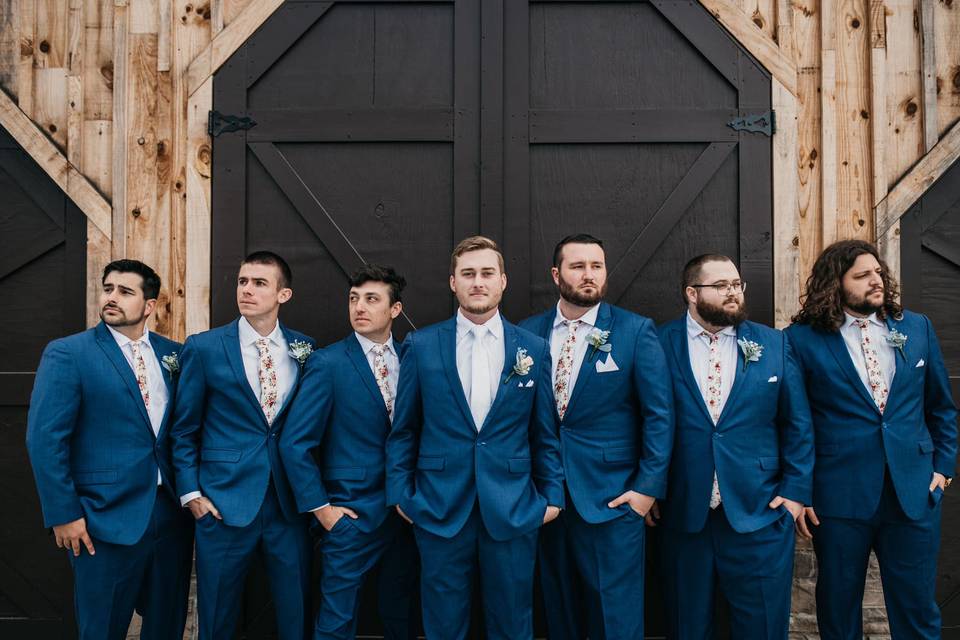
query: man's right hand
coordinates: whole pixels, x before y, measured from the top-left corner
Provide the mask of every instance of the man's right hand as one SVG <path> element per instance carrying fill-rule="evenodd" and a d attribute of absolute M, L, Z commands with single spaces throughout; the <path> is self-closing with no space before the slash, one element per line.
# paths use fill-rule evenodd
<path fill-rule="evenodd" d="M 805 507 L 802 514 L 795 520 L 795 526 L 798 533 L 805 539 L 812 539 L 813 533 L 807 522 L 809 519 L 809 523 L 815 526 L 819 526 L 820 522 L 813 508 L 811 507 Z"/>
<path fill-rule="evenodd" d="M 347 516 L 355 520 L 359 517 L 354 511 L 349 508 L 332 505 L 328 505 L 312 512 L 325 530 L 330 531 L 342 517 Z"/>
<path fill-rule="evenodd" d="M 222 517 L 217 509 L 214 505 L 208 498 L 202 496 L 193 499 L 186 505 L 195 519 L 198 520 L 208 513 L 212 514 L 217 520 L 222 520 Z"/>
<path fill-rule="evenodd" d="M 88 552 L 91 556 L 95 555 L 95 549 L 86 527 L 85 518 L 82 517 L 74 521 L 59 525 L 52 526 L 58 547 L 71 549 L 76 557 L 80 556 L 81 547 L 81 543 L 85 546 Z"/>

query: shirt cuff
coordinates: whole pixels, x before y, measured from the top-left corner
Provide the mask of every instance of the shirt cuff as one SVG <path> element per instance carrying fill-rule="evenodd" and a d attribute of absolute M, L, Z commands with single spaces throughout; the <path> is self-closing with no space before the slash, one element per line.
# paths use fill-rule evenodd
<path fill-rule="evenodd" d="M 186 494 L 180 497 L 181 506 L 185 506 L 191 501 L 197 498 L 202 497 L 202 493 L 198 491 L 194 491 Z"/>
<path fill-rule="evenodd" d="M 310 509 L 307 511 L 312 513 L 320 510 L 329 506 L 331 506 L 329 502 L 322 505 L 312 509 Z"/>

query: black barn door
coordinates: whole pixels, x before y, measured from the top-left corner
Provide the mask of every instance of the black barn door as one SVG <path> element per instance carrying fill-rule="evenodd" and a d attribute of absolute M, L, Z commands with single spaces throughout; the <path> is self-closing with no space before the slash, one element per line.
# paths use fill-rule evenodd
<path fill-rule="evenodd" d="M 0 254 L 0 297 L 3 301 L 4 332 L 0 344 L 0 514 L 0 633 L 0 637 L 34 639 L 75 637 L 72 615 L 72 577 L 66 555 L 43 530 L 39 503 L 25 447 L 26 416 L 35 373 L 44 346 L 52 339 L 84 329 L 85 314 L 86 218 L 6 131 L 0 128 L 0 235 L 3 239 L 3 250 Z"/>
<path fill-rule="evenodd" d="M 771 137 L 729 125 L 770 111 L 770 77 L 696 2 L 442 0 L 433 2 L 348 0 L 335 2 L 287 1 L 231 58 L 214 77 L 214 110 L 223 116 L 249 117 L 254 126 L 214 136 L 211 321 L 216 326 L 236 317 L 235 276 L 240 259 L 251 250 L 270 249 L 283 253 L 294 269 L 294 297 L 284 311 L 285 321 L 326 344 L 347 335 L 346 275 L 364 261 L 392 264 L 407 277 L 406 318 L 397 325 L 397 334 L 447 318 L 455 306 L 447 286 L 449 253 L 456 240 L 477 232 L 492 236 L 504 247 L 509 282 L 504 305 L 506 317 L 517 320 L 556 302 L 549 269 L 553 245 L 567 233 L 590 232 L 605 240 L 611 273 L 609 300 L 662 322 L 681 313 L 678 276 L 685 259 L 702 252 L 723 252 L 737 259 L 749 287 L 752 318 L 772 323 L 772 258 Z M 244 624 L 250 638 L 270 633 L 272 615 L 261 579 L 250 583 Z M 653 575 L 647 628 L 652 637 L 663 632 Z M 360 633 L 377 633 L 376 614 L 364 604 Z"/>
<path fill-rule="evenodd" d="M 934 325 L 950 376 L 954 402 L 960 402 L 960 315 L 957 310 L 960 297 L 960 162 L 956 162 L 901 219 L 901 271 L 904 306 L 910 309 L 926 314 Z M 952 491 L 946 493 L 942 509 L 942 535 L 937 585 L 937 598 L 942 610 L 943 624 L 943 637 L 949 640 L 960 638 L 960 500 Z"/>

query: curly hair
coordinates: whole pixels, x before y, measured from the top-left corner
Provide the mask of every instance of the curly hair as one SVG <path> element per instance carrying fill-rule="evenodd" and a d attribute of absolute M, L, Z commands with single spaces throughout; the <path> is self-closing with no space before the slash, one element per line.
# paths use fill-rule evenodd
<path fill-rule="evenodd" d="M 884 302 L 877 314 L 882 320 L 887 317 L 898 318 L 902 315 L 902 305 L 898 302 L 899 290 L 897 282 L 890 273 L 887 265 L 873 244 L 859 240 L 843 240 L 826 247 L 816 260 L 806 284 L 806 292 L 800 297 L 801 309 L 792 319 L 793 323 L 808 324 L 816 329 L 827 332 L 838 331 L 845 319 L 843 306 L 844 300 L 842 281 L 844 274 L 851 268 L 858 257 L 865 254 L 870 254 L 877 260 L 881 268 L 881 276 L 884 288 Z"/>

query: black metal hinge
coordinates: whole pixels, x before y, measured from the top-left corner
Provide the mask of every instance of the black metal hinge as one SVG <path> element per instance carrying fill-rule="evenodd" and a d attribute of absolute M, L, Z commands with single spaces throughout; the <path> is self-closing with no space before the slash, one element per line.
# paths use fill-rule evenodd
<path fill-rule="evenodd" d="M 231 132 L 241 130 L 248 130 L 257 125 L 257 123 L 249 117 L 241 117 L 223 114 L 218 111 L 209 111 L 208 116 L 208 134 L 212 137 L 216 137 L 223 133 Z"/>
<path fill-rule="evenodd" d="M 761 133 L 770 138 L 776 131 L 775 111 L 771 110 L 765 113 L 747 116 L 735 119 L 726 125 L 737 131 L 745 131 L 755 133 Z"/>

